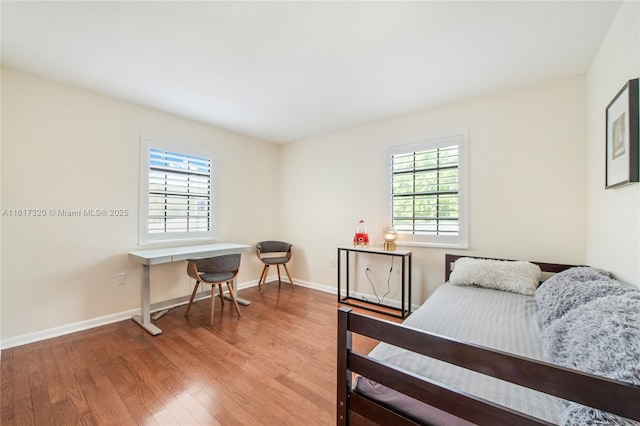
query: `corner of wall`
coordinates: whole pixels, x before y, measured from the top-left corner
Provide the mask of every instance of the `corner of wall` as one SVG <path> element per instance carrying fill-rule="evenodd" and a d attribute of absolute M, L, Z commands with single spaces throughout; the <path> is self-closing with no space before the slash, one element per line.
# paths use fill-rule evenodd
<path fill-rule="evenodd" d="M 2 135 L 1 131 L 2 127 L 2 85 L 2 67 L 0 67 L 0 188 L 2 187 Z M 2 244 L 0 244 L 0 342 L 2 338 L 2 302 L 1 298 L 2 290 Z M 2 240 L 2 220 L 0 215 L 0 243 Z M 3 204 L 2 201 L 2 197 L 0 196 L 0 212 L 2 209 Z M 1 20 L 1 5 L 0 7 L 0 22 Z M 1 56 L 1 46 L 0 48 L 0 58 Z M 3 192 L 0 189 L 0 194 Z M 1 363 L 1 356 L 0 361 Z"/>
<path fill-rule="evenodd" d="M 640 266 L 637 261 L 640 256 L 640 184 L 637 183 L 614 189 L 604 189 L 605 159 L 604 139 L 605 131 L 605 108 L 618 91 L 627 81 L 640 76 L 640 2 L 623 1 L 587 73 L 587 168 L 588 172 L 587 189 L 587 263 L 592 266 L 608 270 L 619 280 L 640 286 Z"/>

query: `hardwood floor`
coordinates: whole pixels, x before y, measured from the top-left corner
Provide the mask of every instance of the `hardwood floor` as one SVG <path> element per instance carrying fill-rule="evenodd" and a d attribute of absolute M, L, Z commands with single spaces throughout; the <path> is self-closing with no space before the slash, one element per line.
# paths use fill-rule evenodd
<path fill-rule="evenodd" d="M 209 298 L 194 304 L 188 318 L 183 317 L 187 306 L 175 308 L 156 322 L 164 332 L 155 338 L 130 320 L 2 351 L 1 376 L 1 425 L 331 425 L 335 424 L 337 296 L 297 286 L 295 292 L 285 283 L 279 290 L 277 284 L 269 283 L 261 295 L 256 287 L 239 291 L 239 296 L 253 301 L 250 306 L 241 306 L 242 317 L 238 318 L 230 302 L 226 301 L 223 309 L 217 299 L 213 329 L 208 326 Z M 362 338 L 353 342 L 358 350 L 366 351 L 376 343 Z"/>

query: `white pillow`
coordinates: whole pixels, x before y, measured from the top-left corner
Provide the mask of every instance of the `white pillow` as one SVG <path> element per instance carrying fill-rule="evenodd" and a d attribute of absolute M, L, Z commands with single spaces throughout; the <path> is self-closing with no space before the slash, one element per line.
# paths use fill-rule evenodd
<path fill-rule="evenodd" d="M 539 282 L 541 272 L 540 268 L 536 265 L 526 261 L 504 261 L 488 259 L 460 258 L 455 261 L 454 269 L 450 276 L 450 283 L 454 285 L 476 285 L 482 287 L 512 292 L 527 295 L 534 295 Z"/>

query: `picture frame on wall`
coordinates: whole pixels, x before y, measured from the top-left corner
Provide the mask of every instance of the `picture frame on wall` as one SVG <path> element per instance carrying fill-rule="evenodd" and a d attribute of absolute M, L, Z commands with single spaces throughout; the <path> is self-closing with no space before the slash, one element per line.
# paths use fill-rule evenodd
<path fill-rule="evenodd" d="M 633 79 L 628 81 L 616 95 L 606 108 L 606 174 L 605 189 L 613 188 L 639 181 L 639 140 L 638 79 Z"/>

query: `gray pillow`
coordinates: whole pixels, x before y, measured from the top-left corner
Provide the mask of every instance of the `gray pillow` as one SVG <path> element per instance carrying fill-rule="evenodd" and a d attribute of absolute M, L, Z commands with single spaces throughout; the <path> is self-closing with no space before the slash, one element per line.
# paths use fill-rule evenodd
<path fill-rule="evenodd" d="M 553 282 L 555 280 L 560 280 L 564 281 L 568 280 L 575 281 L 579 281 L 583 282 L 603 279 L 603 277 L 607 279 L 611 279 L 608 274 L 598 269 L 586 266 L 577 266 L 558 273 L 549 278 L 545 283 L 549 282 Z"/>

